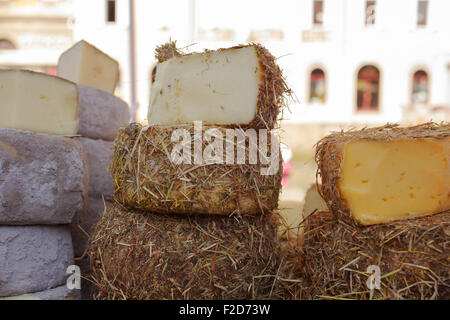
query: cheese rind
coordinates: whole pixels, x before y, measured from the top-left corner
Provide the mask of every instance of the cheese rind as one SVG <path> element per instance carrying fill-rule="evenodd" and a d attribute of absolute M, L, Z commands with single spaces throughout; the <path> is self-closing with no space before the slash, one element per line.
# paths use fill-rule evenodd
<path fill-rule="evenodd" d="M 363 225 L 382 223 L 403 219 L 423 216 L 444 211 L 450 209 L 450 137 L 444 139 L 406 139 L 387 142 L 358 140 L 346 144 L 344 148 L 341 177 L 337 184 L 342 196 L 346 201 L 353 217 Z"/>
<path fill-rule="evenodd" d="M 81 294 L 80 290 L 75 289 L 71 290 L 67 288 L 67 284 L 59 287 L 39 292 L 31 293 L 19 296 L 12 297 L 0 298 L 0 300 L 18 301 L 31 300 L 45 300 L 52 301 L 75 300 L 81 300 Z"/>
<path fill-rule="evenodd" d="M 127 207 L 158 213 L 177 214 L 189 215 L 195 213 L 200 214 L 221 215 L 244 214 L 256 215 L 271 212 L 277 208 L 281 186 L 282 166 L 282 155 L 278 152 L 279 157 L 274 157 L 271 169 L 278 169 L 271 175 L 264 175 L 260 173 L 269 166 L 263 164 L 260 158 L 252 164 L 246 155 L 242 165 L 232 161 L 229 165 L 225 162 L 205 165 L 198 165 L 193 162 L 188 163 L 184 162 L 178 164 L 172 160 L 172 152 L 180 145 L 173 139 L 174 133 L 185 132 L 189 137 L 194 137 L 196 129 L 191 125 L 183 125 L 170 127 L 160 126 L 154 126 L 144 127 L 139 124 L 131 124 L 120 130 L 115 141 L 113 159 L 110 169 L 114 182 L 114 199 Z M 267 143 L 268 149 L 272 150 L 272 156 L 276 153 L 275 148 L 280 148 L 278 143 L 269 139 Z M 200 153 L 206 155 L 208 145 L 201 137 Z M 200 132 L 203 137 L 212 127 L 205 126 Z M 220 128 L 217 132 L 226 138 L 226 129 Z M 187 152 L 185 161 L 191 156 Z"/>
<path fill-rule="evenodd" d="M 114 93 L 119 76 L 119 66 L 118 62 L 107 55 L 94 46 L 83 40 L 81 40 L 61 55 L 58 64 L 58 75 L 75 83 L 100 89 L 110 93 Z"/>
<path fill-rule="evenodd" d="M 100 219 L 105 210 L 105 206 L 108 202 L 104 202 L 103 198 L 99 198 L 89 197 L 88 199 L 86 208 L 78 212 L 75 217 L 73 222 L 70 226 L 75 257 L 80 257 L 84 254 L 88 244 L 89 237 L 94 230 L 96 224 Z"/>
<path fill-rule="evenodd" d="M 259 88 L 263 80 L 263 73 L 256 47 L 252 46 L 234 48 L 195 54 L 172 58 L 157 65 L 156 77 L 151 89 L 151 94 L 148 115 L 148 121 L 150 125 L 174 125 L 191 123 L 195 121 L 201 121 L 209 125 L 247 125 L 257 116 Z"/>
<path fill-rule="evenodd" d="M 101 199 L 103 195 L 107 200 L 113 197 L 114 190 L 112 177 L 108 171 L 108 168 L 112 161 L 113 150 L 112 152 L 113 142 L 96 139 L 92 139 L 81 137 L 75 139 L 82 145 L 87 157 L 89 170 L 89 196 Z"/>
<path fill-rule="evenodd" d="M 450 124 L 430 122 L 410 127 L 401 127 L 396 124 L 388 124 L 384 126 L 357 130 L 334 132 L 319 141 L 316 146 L 316 160 L 321 181 L 320 192 L 330 210 L 336 217 L 350 224 L 372 225 L 436 214 L 450 209 Z"/>
<path fill-rule="evenodd" d="M 66 273 L 67 267 L 73 264 L 73 251 L 70 231 L 68 226 L 26 226 L 22 227 L 6 226 L 0 226 L 0 297 L 7 297 L 23 295 L 28 293 L 37 292 L 48 290 L 65 284 L 68 275 Z"/>
<path fill-rule="evenodd" d="M 0 225 L 44 225 L 67 224 L 71 223 L 76 213 L 84 208 L 87 198 L 89 178 L 87 159 L 81 144 L 73 139 L 64 137 L 9 129 L 0 128 Z"/>
<path fill-rule="evenodd" d="M 59 135 L 75 135 L 78 130 L 78 87 L 73 83 L 63 79 L 45 74 L 25 70 L 11 69 L 0 70 L 0 128 L 7 128 Z"/>
<path fill-rule="evenodd" d="M 80 85 L 78 86 L 79 94 L 79 115 L 80 123 L 78 131 L 79 135 L 93 139 L 99 139 L 113 142 L 120 128 L 128 124 L 130 120 L 130 112 L 127 103 L 115 96 L 102 90 L 86 86 Z"/>

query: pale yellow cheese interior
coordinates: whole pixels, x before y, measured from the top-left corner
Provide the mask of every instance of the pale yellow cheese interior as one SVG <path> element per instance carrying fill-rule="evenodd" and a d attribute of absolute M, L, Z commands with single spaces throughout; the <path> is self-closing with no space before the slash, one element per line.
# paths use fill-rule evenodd
<path fill-rule="evenodd" d="M 0 128 L 8 128 L 59 135 L 75 135 L 78 130 L 78 89 L 76 84 L 63 79 L 45 74 L 22 70 L 0 70 Z"/>
<path fill-rule="evenodd" d="M 206 124 L 215 125 L 225 125 L 248 124 L 256 117 L 259 88 L 261 80 L 261 71 L 259 61 L 254 46 L 241 48 L 210 52 L 185 56 L 171 59 L 157 65 L 157 69 L 155 81 L 152 85 L 150 103 L 148 113 L 148 124 L 153 125 L 170 125 L 191 123 L 195 121 L 202 121 Z"/>
<path fill-rule="evenodd" d="M 88 86 L 103 90 L 110 93 L 114 93 L 119 75 L 119 67 L 118 62 L 85 41 L 80 41 L 67 51 L 62 54 L 58 63 L 58 75 L 61 77 L 82 85 Z"/>
<path fill-rule="evenodd" d="M 389 142 L 371 141 L 354 141 L 345 145 L 341 176 L 338 185 L 341 195 L 346 201 L 354 218 L 362 224 L 367 225 L 427 215 L 444 211 L 450 209 L 450 138 L 440 139 L 407 139 Z"/>
<path fill-rule="evenodd" d="M 279 201 L 279 212 L 282 219 L 282 223 L 280 223 L 278 231 L 279 237 L 283 239 L 289 239 L 297 237 L 302 232 L 303 228 L 301 224 L 303 221 L 302 213 L 303 203 L 299 201 Z"/>
<path fill-rule="evenodd" d="M 305 197 L 303 211 L 303 218 L 307 218 L 308 217 L 312 214 L 318 212 L 328 211 L 328 207 L 327 207 L 326 203 L 320 195 L 318 191 L 319 186 L 313 183 L 307 191 Z"/>

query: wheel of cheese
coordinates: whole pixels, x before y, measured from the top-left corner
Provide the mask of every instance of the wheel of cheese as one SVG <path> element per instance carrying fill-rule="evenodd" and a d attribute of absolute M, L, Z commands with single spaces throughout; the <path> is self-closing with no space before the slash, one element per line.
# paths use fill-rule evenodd
<path fill-rule="evenodd" d="M 27 70 L 13 69 L 0 69 L 0 128 L 7 128 L 32 131 L 35 132 L 59 135 L 72 136 L 77 133 L 79 123 L 78 118 L 78 89 L 76 84 L 61 78 L 42 73 Z"/>
<path fill-rule="evenodd" d="M 81 40 L 61 55 L 58 62 L 58 75 L 73 82 L 93 87 L 112 93 L 114 92 L 117 83 L 119 79 L 119 66 L 118 62 L 91 44 L 83 40 Z"/>
<path fill-rule="evenodd" d="M 261 128 L 273 129 L 277 124 L 280 112 L 286 104 L 285 98 L 291 93 L 284 80 L 282 72 L 276 62 L 276 58 L 264 47 L 257 44 L 253 44 L 197 53 L 183 54 L 176 46 L 175 42 L 170 42 L 156 49 L 158 62 L 151 89 L 148 113 L 148 124 L 153 125 L 177 125 L 191 123 L 195 121 L 202 121 L 207 125 L 230 127 Z"/>
<path fill-rule="evenodd" d="M 32 292 L 38 292 L 48 290 L 65 284 L 67 277 L 66 271 L 69 266 L 73 264 L 73 251 L 70 230 L 69 226 L 0 226 L 0 296 L 5 297 L 16 296 L 26 294 Z"/>
<path fill-rule="evenodd" d="M 114 181 L 115 192 L 114 199 L 127 207 L 159 213 L 178 214 L 202 214 L 231 215 L 236 213 L 257 215 L 266 212 L 271 212 L 277 208 L 281 187 L 282 165 L 282 157 L 279 151 L 279 145 L 274 142 L 268 149 L 272 151 L 273 161 L 265 165 L 259 160 L 252 164 L 246 160 L 244 164 L 239 164 L 235 161 L 229 161 L 235 164 L 204 164 L 198 165 L 192 162 L 188 164 L 174 162 L 171 158 L 180 143 L 172 139 L 174 132 L 183 132 L 190 137 L 195 137 L 195 127 L 190 125 L 169 127 L 159 126 L 152 126 L 145 128 L 138 124 L 132 124 L 126 128 L 121 129 L 115 142 L 115 147 L 111 169 Z M 226 129 L 204 126 L 202 135 L 207 135 L 211 128 L 226 138 Z M 273 168 L 273 174 L 263 174 L 266 168 Z M 207 151 L 208 146 L 205 142 L 201 150 Z"/>
<path fill-rule="evenodd" d="M 55 301 L 66 300 L 80 300 L 80 292 L 82 291 L 76 289 L 72 290 L 68 289 L 66 285 L 65 285 L 52 289 L 34 293 L 27 294 L 19 296 L 10 297 L 4 298 L 0 298 L 0 300 L 16 300 L 20 301 L 29 300 L 51 300 Z"/>
<path fill-rule="evenodd" d="M 52 135 L 0 128 L 0 225 L 39 225 L 70 224 L 76 212 L 82 210 L 87 199 L 89 177 L 86 156 L 80 143 L 70 138 Z"/>
<path fill-rule="evenodd" d="M 105 203 L 102 198 L 96 198 L 90 197 L 87 204 L 86 209 L 78 213 L 75 218 L 73 223 L 71 225 L 72 240 L 73 244 L 75 257 L 81 257 L 85 251 L 88 243 L 89 237 L 95 225 L 100 219 L 105 209 Z"/>
<path fill-rule="evenodd" d="M 349 222 L 364 225 L 380 224 L 430 215 L 450 210 L 450 124 L 425 123 L 421 125 L 405 128 L 392 125 L 355 131 L 333 133 L 320 141 L 317 145 L 316 156 L 321 182 L 319 191 L 334 214 Z"/>
<path fill-rule="evenodd" d="M 119 129 L 129 123 L 130 117 L 129 107 L 123 100 L 105 91 L 91 87 L 80 85 L 78 86 L 79 102 L 79 125 L 78 134 L 85 137 L 96 139 L 101 139 L 109 141 L 113 141 Z"/>
<path fill-rule="evenodd" d="M 103 196 L 110 199 L 113 195 L 113 181 L 108 169 L 109 165 L 111 164 L 113 151 L 112 150 L 113 142 L 106 141 L 87 138 L 76 138 L 82 144 L 87 156 L 89 168 L 89 196 L 100 198 Z"/>

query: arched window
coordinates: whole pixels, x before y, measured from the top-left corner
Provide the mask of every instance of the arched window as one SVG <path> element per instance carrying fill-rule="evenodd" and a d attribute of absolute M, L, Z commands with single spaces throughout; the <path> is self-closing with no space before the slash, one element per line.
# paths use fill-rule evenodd
<path fill-rule="evenodd" d="M 0 39 L 0 50 L 12 50 L 16 49 L 15 45 L 9 40 L 7 39 Z"/>
<path fill-rule="evenodd" d="M 310 86 L 309 99 L 309 103 L 325 103 L 326 101 L 326 78 L 325 74 L 323 70 L 319 68 L 316 68 L 311 72 L 310 77 Z"/>
<path fill-rule="evenodd" d="M 418 70 L 413 74 L 412 85 L 412 94 L 411 99 L 413 104 L 416 105 L 421 104 L 425 104 L 428 102 L 429 98 L 429 80 L 427 72 L 423 70 Z"/>
<path fill-rule="evenodd" d="M 377 111 L 379 108 L 379 102 L 380 80 L 380 73 L 378 69 L 374 66 L 369 65 L 361 68 L 358 73 L 357 84 L 357 111 Z"/>

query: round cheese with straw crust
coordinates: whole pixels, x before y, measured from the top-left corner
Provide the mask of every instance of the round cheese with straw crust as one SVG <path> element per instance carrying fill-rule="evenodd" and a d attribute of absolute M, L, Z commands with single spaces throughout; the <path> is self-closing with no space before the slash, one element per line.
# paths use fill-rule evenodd
<path fill-rule="evenodd" d="M 343 219 L 365 225 L 377 224 L 429 215 L 450 210 L 450 124 L 427 123 L 419 126 L 404 128 L 393 125 L 355 131 L 333 133 L 319 142 L 317 146 L 316 157 L 321 183 L 320 191 L 330 209 Z"/>
<path fill-rule="evenodd" d="M 185 164 L 177 164 L 171 161 L 171 154 L 178 142 L 172 142 L 172 136 L 173 132 L 180 129 L 185 130 L 190 137 L 195 137 L 193 125 L 170 127 L 153 126 L 145 128 L 138 124 L 133 124 L 121 129 L 115 141 L 113 161 L 110 169 L 113 177 L 115 190 L 114 196 L 116 200 L 129 207 L 161 213 L 195 214 L 193 213 L 228 215 L 235 213 L 248 214 L 259 214 L 277 209 L 282 175 L 281 154 L 277 145 L 278 157 L 273 157 L 274 162 L 267 165 L 262 164 L 259 159 L 256 164 L 249 164 L 248 155 L 244 164 Z M 263 175 L 261 171 L 271 165 L 274 169 L 273 175 Z M 208 144 L 203 138 L 201 149 L 202 155 Z M 220 132 L 226 135 L 226 130 L 222 128 L 215 128 Z M 203 127 L 203 137 L 210 127 Z M 271 151 L 270 139 L 271 135 L 267 133 L 269 146 Z"/>

